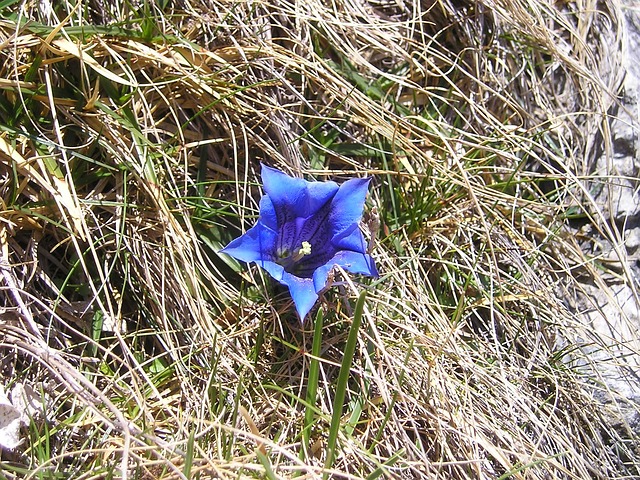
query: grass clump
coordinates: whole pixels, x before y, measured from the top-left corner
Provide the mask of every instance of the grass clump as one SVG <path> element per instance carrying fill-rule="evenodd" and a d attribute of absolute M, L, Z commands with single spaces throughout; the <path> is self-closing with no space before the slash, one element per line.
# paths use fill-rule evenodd
<path fill-rule="evenodd" d="M 586 280 L 602 284 L 607 273 L 597 269 L 572 235 L 577 217 L 614 241 L 617 233 L 591 200 L 588 179 L 599 146 L 610 144 L 607 116 L 620 80 L 604 61 L 614 64 L 618 6 L 606 1 L 590 7 L 539 2 L 458 3 L 374 2 L 187 2 L 4 3 L 0 5 L 0 156 L 1 240 L 3 283 L 0 344 L 3 385 L 31 384 L 37 399 L 22 446 L 3 453 L 0 475 L 9 478 L 495 478 L 629 478 L 639 475 L 638 435 L 596 397 L 606 391 L 599 366 L 585 348 L 608 348 L 569 307 L 569 294 Z M 367 228 L 382 278 L 370 281 L 340 277 L 307 323 L 300 325 L 287 295 L 257 269 L 240 266 L 217 250 L 250 226 L 258 211 L 260 162 L 318 179 L 373 176 Z M 620 280 L 635 289 L 626 270 Z"/>

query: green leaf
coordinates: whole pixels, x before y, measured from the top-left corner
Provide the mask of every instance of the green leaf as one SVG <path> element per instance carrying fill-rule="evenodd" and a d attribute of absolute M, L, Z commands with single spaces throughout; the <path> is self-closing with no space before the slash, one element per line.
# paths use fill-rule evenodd
<path fill-rule="evenodd" d="M 358 299 L 356 304 L 353 321 L 350 329 L 339 374 L 333 406 L 333 412 L 327 444 L 327 454 L 324 468 L 327 470 L 332 468 L 335 457 L 335 453 L 346 392 L 347 387 L 356 346 L 358 339 L 358 334 L 361 323 L 366 295 L 366 291 L 363 290 Z M 326 480 L 329 474 L 325 471 L 322 478 Z"/>
<path fill-rule="evenodd" d="M 310 361 L 306 398 L 307 406 L 305 410 L 305 414 L 303 434 L 303 448 L 301 452 L 303 455 L 308 450 L 313 422 L 315 415 L 314 409 L 309 406 L 316 405 L 317 397 L 317 390 L 319 378 L 319 359 L 321 352 L 322 338 L 323 318 L 322 309 L 319 309 L 316 317 L 312 349 L 312 357 Z"/>

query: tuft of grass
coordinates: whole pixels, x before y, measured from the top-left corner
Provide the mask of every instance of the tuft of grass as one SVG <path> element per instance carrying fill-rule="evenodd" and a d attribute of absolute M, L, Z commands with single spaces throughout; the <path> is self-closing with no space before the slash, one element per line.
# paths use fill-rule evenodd
<path fill-rule="evenodd" d="M 640 476 L 639 436 L 603 398 L 615 398 L 602 377 L 603 365 L 620 370 L 637 351 L 596 338 L 569 302 L 588 282 L 606 289 L 610 274 L 639 297 L 629 269 L 604 263 L 576 242 L 576 227 L 585 224 L 616 246 L 621 237 L 593 199 L 595 184 L 616 180 L 591 175 L 601 144 L 609 155 L 609 115 L 619 83 L 617 36 L 620 19 L 615 2 L 588 5 L 535 2 L 337 2 L 84 2 L 16 2 L 0 2 L 0 188 L 0 378 L 7 391 L 20 381 L 41 394 L 19 449 L 1 452 L 0 476 L 8 478 L 456 478 L 630 478 Z M 343 180 L 355 176 L 373 176 L 363 227 L 382 276 L 371 281 L 337 274 L 335 285 L 324 294 L 313 320 L 300 326 L 287 293 L 263 272 L 218 254 L 220 247 L 250 227 L 258 212 L 260 161 L 306 178 Z M 610 353 L 608 358 L 590 356 L 594 348 Z"/>

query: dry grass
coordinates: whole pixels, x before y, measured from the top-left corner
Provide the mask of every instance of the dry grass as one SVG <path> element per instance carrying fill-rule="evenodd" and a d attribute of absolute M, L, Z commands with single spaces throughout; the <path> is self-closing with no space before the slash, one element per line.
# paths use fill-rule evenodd
<path fill-rule="evenodd" d="M 9 478 L 314 478 L 328 473 L 334 478 L 631 478 L 640 475 L 639 435 L 595 398 L 603 389 L 598 366 L 583 349 L 605 346 L 569 307 L 568 296 L 585 281 L 606 286 L 599 264 L 581 250 L 572 233 L 575 220 L 589 223 L 615 244 L 618 234 L 591 199 L 589 177 L 601 144 L 609 152 L 608 117 L 617 86 L 619 8 L 615 3 L 455 2 L 248 2 L 112 3 L 97 1 L 84 4 L 6 3 L 0 10 L 0 113 L 2 290 L 1 371 L 6 386 L 25 381 L 40 391 L 45 414 L 33 418 L 24 443 L 14 452 L 3 452 L 0 475 Z M 289 297 L 257 269 L 240 266 L 217 254 L 219 247 L 249 227 L 257 211 L 259 162 L 320 179 L 369 174 L 374 177 L 369 206 L 379 210 L 382 226 L 373 252 L 383 276 L 367 284 L 340 282 L 323 298 L 321 339 L 314 346 L 313 321 L 298 325 Z M 344 359 L 356 297 L 367 290 L 354 356 Z M 352 361 L 344 406 L 335 401 L 346 361 Z M 333 464 L 326 461 L 331 435 L 338 434 Z M 344 415 L 338 430 L 330 431 L 335 411 Z M 618 275 L 632 287 L 628 269 Z"/>

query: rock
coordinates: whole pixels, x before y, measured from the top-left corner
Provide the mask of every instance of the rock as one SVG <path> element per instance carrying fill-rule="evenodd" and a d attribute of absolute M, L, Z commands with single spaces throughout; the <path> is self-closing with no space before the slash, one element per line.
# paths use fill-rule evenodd
<path fill-rule="evenodd" d="M 574 298 L 573 308 L 584 327 L 585 337 L 576 339 L 582 345 L 581 350 L 585 356 L 571 361 L 579 371 L 583 371 L 594 383 L 594 396 L 605 406 L 603 412 L 622 437 L 626 437 L 629 429 L 637 435 L 640 431 L 640 354 L 640 339 L 637 334 L 640 327 L 640 314 L 632 288 L 623 284 L 612 285 L 608 290 L 592 285 L 582 285 L 583 291 Z"/>
<path fill-rule="evenodd" d="M 585 253 L 603 262 L 610 272 L 600 275 L 599 282 L 581 283 L 581 293 L 568 301 L 590 338 L 579 339 L 582 343 L 582 352 L 587 354 L 588 361 L 582 366 L 590 368 L 596 379 L 595 395 L 618 416 L 619 424 L 640 434 L 640 306 L 638 299 L 640 280 L 640 32 L 639 3 L 635 0 L 623 0 L 622 36 L 622 66 L 625 72 L 620 101 L 612 113 L 610 128 L 612 139 L 612 150 L 598 159 L 594 169 L 593 197 L 613 229 L 618 229 L 624 242 L 621 259 L 612 246 L 620 239 L 601 237 L 592 229 L 590 242 L 585 242 Z"/>
<path fill-rule="evenodd" d="M 640 226 L 640 144 L 638 137 L 640 132 L 640 16 L 637 12 L 637 6 L 632 1 L 623 7 L 624 14 L 623 18 L 622 65 L 625 73 L 620 104 L 615 108 L 610 126 L 613 151 L 608 159 L 605 154 L 597 160 L 595 175 L 603 179 L 594 189 L 595 198 L 610 218 L 619 224 L 625 224 L 628 229 Z M 605 178 L 608 184 L 604 184 Z"/>
<path fill-rule="evenodd" d="M 633 257 L 637 257 L 640 255 L 633 255 L 638 253 L 638 247 L 640 247 L 640 226 L 635 228 L 626 230 L 625 235 L 625 246 L 628 254 L 632 255 Z"/>

